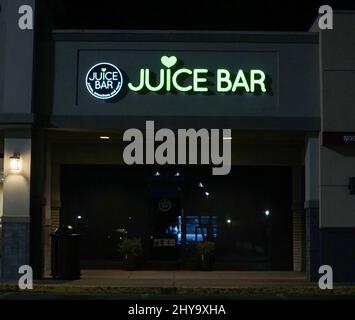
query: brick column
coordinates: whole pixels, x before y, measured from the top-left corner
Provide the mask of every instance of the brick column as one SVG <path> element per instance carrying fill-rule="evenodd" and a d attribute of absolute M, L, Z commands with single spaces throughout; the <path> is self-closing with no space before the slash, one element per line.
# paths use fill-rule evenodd
<path fill-rule="evenodd" d="M 306 271 L 308 280 L 315 281 L 318 279 L 318 269 L 320 265 L 320 252 L 321 248 L 320 241 L 319 218 L 319 184 L 320 186 L 319 173 L 320 162 L 319 155 L 319 138 L 317 134 L 313 136 L 309 136 L 306 143 L 305 164 L 305 203 L 306 225 Z"/>
<path fill-rule="evenodd" d="M 293 271 L 300 272 L 304 270 L 304 220 L 303 194 L 303 181 L 302 177 L 303 173 L 303 169 L 300 165 L 292 168 L 293 184 L 293 204 L 292 208 L 293 214 Z"/>

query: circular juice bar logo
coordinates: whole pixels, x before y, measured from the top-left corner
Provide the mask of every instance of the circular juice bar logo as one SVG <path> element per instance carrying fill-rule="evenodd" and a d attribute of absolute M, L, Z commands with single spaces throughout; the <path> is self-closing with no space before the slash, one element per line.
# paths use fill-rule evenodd
<path fill-rule="evenodd" d="M 86 86 L 91 95 L 99 99 L 106 100 L 111 99 L 117 95 L 121 91 L 123 83 L 123 77 L 121 71 L 117 67 L 112 64 L 108 63 L 99 63 L 92 67 L 87 74 L 86 79 Z"/>

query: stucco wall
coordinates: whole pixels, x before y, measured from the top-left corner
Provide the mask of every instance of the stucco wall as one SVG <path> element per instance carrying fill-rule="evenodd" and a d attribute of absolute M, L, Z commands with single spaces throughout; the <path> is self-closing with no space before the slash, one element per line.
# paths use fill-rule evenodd
<path fill-rule="evenodd" d="M 336 13 L 334 17 L 334 30 L 328 31 L 322 31 L 320 34 L 320 44 L 322 53 L 323 85 L 323 131 L 355 131 L 355 107 L 354 109 L 355 93 L 354 87 L 355 81 L 355 39 L 354 35 L 355 21 L 355 13 L 347 13 Z"/>
<path fill-rule="evenodd" d="M 20 174 L 12 173 L 9 168 L 9 161 L 5 162 L 4 170 L 5 174 L 4 189 L 4 196 L 5 200 L 3 210 L 6 218 L 11 217 L 28 217 L 30 208 L 30 190 L 31 168 L 31 139 L 26 139 L 10 138 L 5 140 L 5 147 L 4 158 L 8 160 L 13 153 L 17 152 L 21 154 L 21 170 Z"/>
<path fill-rule="evenodd" d="M 323 88 L 321 92 L 322 126 L 322 132 L 355 132 L 355 39 L 354 35 L 355 25 L 355 13 L 345 12 L 340 12 L 334 14 L 334 30 L 320 31 L 321 63 L 321 77 L 323 84 Z M 320 148 L 321 173 L 320 178 L 320 228 L 355 227 L 355 196 L 349 194 L 348 186 L 349 178 L 355 176 L 355 151 L 354 146 L 330 146 L 322 144 Z"/>
<path fill-rule="evenodd" d="M 23 5 L 30 5 L 35 11 L 34 0 L 1 0 L 0 2 L 2 9 L 0 13 L 0 72 L 3 76 L 3 80 L 7 80 L 1 82 L 1 75 L 0 78 L 0 101 L 0 122 L 6 122 L 6 117 L 2 114 L 11 115 L 20 115 L 31 114 L 32 90 L 33 49 L 33 30 L 20 30 L 18 23 L 20 17 L 19 12 L 19 8 Z M 19 122 L 13 118 L 8 121 Z"/>
<path fill-rule="evenodd" d="M 0 16 L 0 114 L 3 108 L 3 73 L 5 46 L 5 4 L 4 0 L 0 0 L 0 5 L 1 9 Z"/>
<path fill-rule="evenodd" d="M 355 196 L 350 194 L 348 187 L 350 177 L 355 177 L 355 150 L 352 150 L 347 147 L 329 148 L 322 146 L 321 149 L 321 180 L 320 197 L 321 201 L 320 206 L 320 227 L 355 227 Z"/>

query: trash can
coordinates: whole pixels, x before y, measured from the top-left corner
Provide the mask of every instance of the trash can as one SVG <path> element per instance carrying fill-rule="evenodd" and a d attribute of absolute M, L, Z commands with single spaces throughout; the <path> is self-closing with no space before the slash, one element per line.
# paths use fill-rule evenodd
<path fill-rule="evenodd" d="M 65 280 L 69 280 L 80 279 L 81 274 L 80 269 L 80 235 L 76 233 L 72 226 L 68 225 L 61 225 L 51 236 L 51 249 L 52 253 L 51 260 L 51 274 L 53 278 L 58 279 Z"/>

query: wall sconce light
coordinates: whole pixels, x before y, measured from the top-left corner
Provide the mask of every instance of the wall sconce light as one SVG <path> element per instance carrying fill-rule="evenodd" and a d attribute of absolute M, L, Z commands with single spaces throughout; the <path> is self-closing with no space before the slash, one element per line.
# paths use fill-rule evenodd
<path fill-rule="evenodd" d="M 20 157 L 20 153 L 14 153 L 10 158 L 10 162 L 9 167 L 11 172 L 12 171 L 17 172 L 21 170 L 21 164 Z"/>

